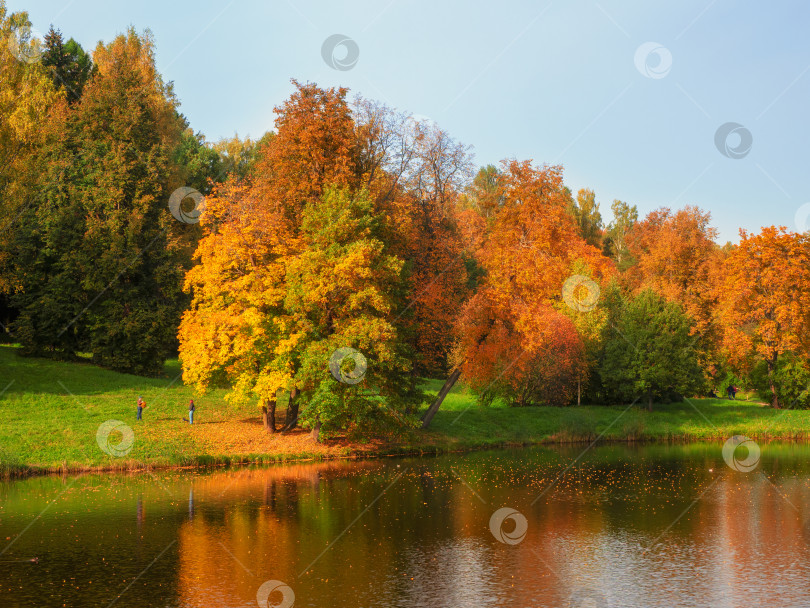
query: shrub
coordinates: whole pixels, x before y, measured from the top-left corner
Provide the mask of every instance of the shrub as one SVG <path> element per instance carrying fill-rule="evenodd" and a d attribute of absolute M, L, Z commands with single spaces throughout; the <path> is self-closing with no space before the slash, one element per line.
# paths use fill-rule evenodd
<path fill-rule="evenodd" d="M 810 371 L 806 362 L 791 352 L 785 352 L 778 361 L 773 376 L 773 383 L 779 403 L 784 407 L 798 409 L 810 409 Z M 750 375 L 751 381 L 754 387 L 763 398 L 769 400 L 773 397 L 773 393 L 765 362 L 761 361 L 755 366 Z"/>

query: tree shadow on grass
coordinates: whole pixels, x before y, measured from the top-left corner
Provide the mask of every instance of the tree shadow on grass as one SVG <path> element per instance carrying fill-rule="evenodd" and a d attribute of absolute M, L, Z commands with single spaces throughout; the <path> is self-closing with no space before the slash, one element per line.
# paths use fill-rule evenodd
<path fill-rule="evenodd" d="M 185 388 L 179 375 L 181 370 L 178 360 L 168 360 L 164 366 L 163 377 L 147 377 L 113 371 L 84 361 L 63 361 L 44 358 L 19 356 L 19 347 L 7 345 L 0 345 L 0 391 L 5 391 L 0 399 L 15 394 L 94 395 L 107 393 L 131 391 L 136 399 L 138 394 L 152 392 L 156 390 L 176 390 Z"/>

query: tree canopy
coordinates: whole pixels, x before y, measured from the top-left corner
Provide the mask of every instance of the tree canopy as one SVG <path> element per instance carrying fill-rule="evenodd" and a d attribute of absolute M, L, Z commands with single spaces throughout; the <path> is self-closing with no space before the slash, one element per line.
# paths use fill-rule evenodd
<path fill-rule="evenodd" d="M 434 123 L 339 88 L 292 81 L 292 94 L 275 107 L 275 124 L 263 135 L 210 141 L 183 116 L 172 86 L 157 71 L 153 35 L 131 29 L 89 52 L 54 27 L 39 41 L 25 12 L 9 13 L 0 2 L 0 214 L 0 315 L 24 354 L 60 358 L 90 357 L 97 365 L 138 374 L 161 376 L 166 358 L 180 355 L 183 380 L 201 392 L 225 387 L 228 400 L 256 404 L 268 433 L 306 427 L 315 436 L 391 434 L 429 422 L 459 378 L 485 405 L 497 400 L 511 406 L 664 401 L 703 394 L 738 378 L 777 407 L 810 407 L 810 236 L 771 226 L 720 247 L 710 213 L 696 206 L 654 209 L 641 217 L 638 205 L 614 199 L 609 210 L 600 206 L 595 189 L 566 186 L 563 167 L 515 157 L 477 168 L 470 148 Z M 448 378 L 426 411 L 425 378 Z M 285 421 L 275 420 L 278 403 L 286 403 Z"/>

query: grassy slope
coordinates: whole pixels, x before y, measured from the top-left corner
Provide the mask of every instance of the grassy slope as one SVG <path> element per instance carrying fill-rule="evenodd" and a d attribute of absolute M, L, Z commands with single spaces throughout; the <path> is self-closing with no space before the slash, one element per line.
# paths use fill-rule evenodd
<path fill-rule="evenodd" d="M 433 433 L 463 442 L 486 443 L 553 441 L 560 442 L 593 440 L 598 437 L 609 440 L 644 440 L 675 441 L 724 440 L 735 434 L 774 439 L 803 439 L 810 435 L 810 411 L 773 410 L 755 399 L 738 398 L 734 401 L 723 399 L 690 399 L 681 403 L 655 405 L 652 413 L 639 406 L 585 406 L 566 408 L 537 407 L 525 408 L 511 408 L 497 403 L 489 408 L 479 407 L 462 389 L 448 396 L 432 425 Z"/>
<path fill-rule="evenodd" d="M 701 399 L 683 403 L 657 406 L 653 413 L 626 407 L 585 406 L 577 408 L 509 408 L 500 403 L 488 408 L 479 407 L 472 396 L 459 386 L 448 396 L 428 433 L 418 432 L 396 444 L 379 443 L 359 445 L 338 440 L 319 445 L 311 443 L 303 430 L 286 436 L 268 436 L 262 429 L 256 406 L 234 406 L 224 401 L 224 390 L 200 396 L 180 382 L 178 361 L 167 362 L 165 379 L 150 379 L 107 371 L 88 364 L 56 362 L 18 357 L 16 349 L 4 346 L 0 348 L 0 391 L 7 388 L 0 398 L 0 470 L 126 468 L 148 465 L 190 465 L 219 462 L 269 461 L 299 458 L 328 458 L 360 454 L 461 449 L 509 443 L 531 443 L 543 441 L 589 441 L 601 435 L 603 439 L 682 440 L 722 440 L 736 433 L 761 438 L 803 438 L 810 429 L 810 411 L 775 411 L 754 402 Z M 135 445 L 127 456 L 115 459 L 100 450 L 95 437 L 99 424 L 110 419 L 120 419 L 135 429 Z M 197 403 L 196 424 L 192 427 L 182 421 L 190 397 Z M 143 422 L 135 422 L 135 401 L 142 394 L 147 404 Z M 428 390 L 436 393 L 441 381 L 428 381 Z"/>

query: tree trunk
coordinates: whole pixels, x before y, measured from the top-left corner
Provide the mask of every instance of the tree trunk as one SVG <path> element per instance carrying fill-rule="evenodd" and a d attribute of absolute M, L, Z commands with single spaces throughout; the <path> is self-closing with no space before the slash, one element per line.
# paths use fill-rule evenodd
<path fill-rule="evenodd" d="M 274 434 L 276 431 L 276 399 L 267 399 L 265 398 L 263 402 L 262 409 L 263 426 L 270 434 Z"/>
<path fill-rule="evenodd" d="M 461 369 L 456 367 L 452 372 L 437 395 L 436 399 L 424 415 L 422 419 L 422 429 L 427 429 L 436 413 L 437 413 L 443 401 L 461 375 Z"/>
<path fill-rule="evenodd" d="M 289 431 L 294 429 L 297 425 L 299 410 L 298 398 L 299 392 L 298 388 L 293 388 L 290 392 L 284 427 L 283 426 L 283 431 Z"/>
<path fill-rule="evenodd" d="M 648 411 L 652 412 L 653 410 L 652 391 L 650 390 L 649 389 L 647 394 L 648 400 Z"/>
<path fill-rule="evenodd" d="M 578 377 L 578 382 L 577 389 L 578 387 L 577 398 L 577 406 L 581 405 L 581 379 L 582 378 Z"/>
<path fill-rule="evenodd" d="M 780 409 L 780 404 L 779 406 L 777 391 L 774 380 L 774 376 L 776 365 L 777 360 L 777 356 L 774 355 L 773 359 L 767 361 L 768 375 L 769 386 L 772 393 L 772 401 L 771 406 L 775 409 Z"/>
<path fill-rule="evenodd" d="M 310 435 L 314 442 L 319 443 L 319 435 L 321 426 L 321 422 L 319 417 L 318 417 Z"/>

